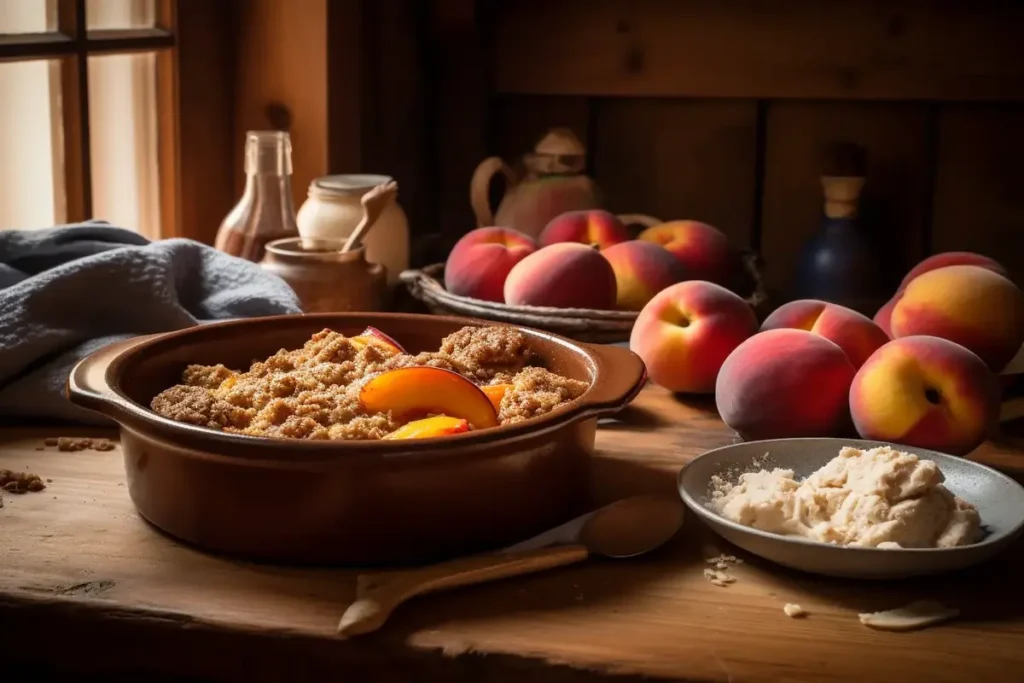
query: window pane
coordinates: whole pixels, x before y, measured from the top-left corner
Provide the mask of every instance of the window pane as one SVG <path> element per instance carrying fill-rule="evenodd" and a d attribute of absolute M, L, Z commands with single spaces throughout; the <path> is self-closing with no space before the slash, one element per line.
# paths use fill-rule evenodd
<path fill-rule="evenodd" d="M 56 0 L 0 0 L 0 34 L 31 33 L 51 32 L 56 30 L 57 26 Z"/>
<path fill-rule="evenodd" d="M 60 92 L 58 63 L 45 61 L 0 63 L 0 229 L 48 227 L 63 220 L 63 153 L 59 106 Z"/>
<path fill-rule="evenodd" d="M 148 28 L 155 26 L 156 14 L 155 0 L 86 0 L 86 18 L 88 30 L 98 30 Z"/>
<path fill-rule="evenodd" d="M 88 62 L 92 195 L 94 216 L 125 228 L 136 230 L 152 239 L 160 237 L 156 76 L 156 56 L 152 53 L 139 54 L 120 54 L 90 57 Z"/>

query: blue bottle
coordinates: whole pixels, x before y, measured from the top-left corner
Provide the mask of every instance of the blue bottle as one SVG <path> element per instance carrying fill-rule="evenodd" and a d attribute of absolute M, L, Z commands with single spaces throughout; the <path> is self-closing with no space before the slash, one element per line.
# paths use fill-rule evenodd
<path fill-rule="evenodd" d="M 886 281 L 882 269 L 883 258 L 876 252 L 858 219 L 858 207 L 865 180 L 863 147 L 841 144 L 830 147 L 821 181 L 825 198 L 822 222 L 816 235 L 805 244 L 798 262 L 794 292 L 797 298 L 809 298 L 827 301 L 851 308 L 871 317 L 884 302 Z"/>

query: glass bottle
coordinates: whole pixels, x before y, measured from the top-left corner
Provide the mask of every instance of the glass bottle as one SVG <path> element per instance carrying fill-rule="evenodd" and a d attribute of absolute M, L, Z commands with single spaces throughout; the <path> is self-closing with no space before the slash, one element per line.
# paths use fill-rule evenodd
<path fill-rule="evenodd" d="M 257 263 L 263 258 L 266 243 L 275 239 L 299 235 L 296 223 L 291 181 L 292 173 L 291 143 L 289 133 L 281 131 L 249 131 L 246 138 L 245 157 L 246 184 L 242 197 L 224 219 L 218 231 L 215 246 L 219 250 Z"/>

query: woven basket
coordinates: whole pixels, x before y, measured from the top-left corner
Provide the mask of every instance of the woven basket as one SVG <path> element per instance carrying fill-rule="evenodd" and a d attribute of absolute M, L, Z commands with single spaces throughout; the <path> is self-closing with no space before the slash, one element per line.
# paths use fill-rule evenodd
<path fill-rule="evenodd" d="M 444 264 L 426 266 L 422 270 L 412 269 L 401 272 L 400 278 L 414 298 L 424 303 L 432 313 L 466 316 L 542 329 L 579 341 L 595 343 L 613 343 L 627 341 L 638 313 L 630 311 L 604 310 L 507 305 L 451 294 L 442 285 Z M 753 292 L 744 298 L 753 307 L 759 306 L 765 299 L 758 266 L 758 257 L 754 254 L 745 254 L 743 260 Z"/>

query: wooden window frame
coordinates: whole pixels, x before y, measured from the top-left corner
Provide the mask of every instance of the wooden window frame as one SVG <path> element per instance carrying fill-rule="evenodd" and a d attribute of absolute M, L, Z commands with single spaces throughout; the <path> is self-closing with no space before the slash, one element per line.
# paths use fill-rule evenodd
<path fill-rule="evenodd" d="M 158 164 L 160 215 L 160 237 L 183 236 L 179 219 L 178 68 L 176 36 L 177 24 L 177 0 L 156 0 L 156 24 L 153 28 L 87 30 L 86 0 L 56 0 L 56 31 L 39 33 L 0 34 L 0 62 L 43 60 L 57 60 L 60 74 L 60 119 L 62 132 L 63 182 L 67 222 L 80 222 L 93 217 L 90 136 L 88 57 L 96 55 L 150 53 L 156 54 Z"/>

